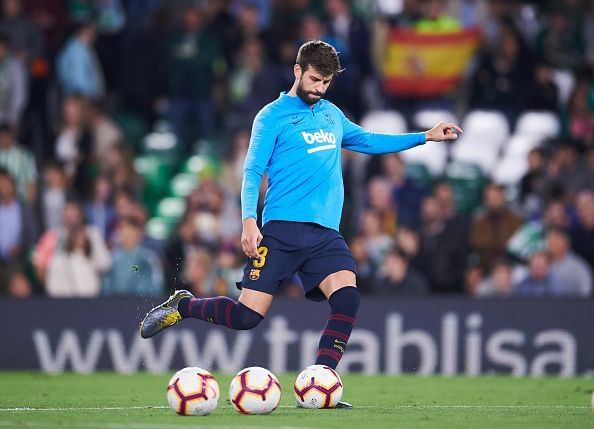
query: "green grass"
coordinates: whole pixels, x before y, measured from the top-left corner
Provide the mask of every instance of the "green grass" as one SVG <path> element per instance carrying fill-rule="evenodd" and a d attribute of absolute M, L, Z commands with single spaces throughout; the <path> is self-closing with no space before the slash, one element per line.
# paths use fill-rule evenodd
<path fill-rule="evenodd" d="M 352 410 L 307 410 L 294 408 L 292 385 L 295 374 L 279 376 L 283 389 L 282 406 L 269 416 L 244 416 L 235 412 L 227 401 L 228 387 L 231 377 L 226 375 L 217 376 L 222 391 L 218 409 L 208 417 L 179 417 L 167 408 L 165 390 L 169 375 L 150 375 L 146 374 L 124 375 L 105 373 L 90 375 L 48 375 L 37 373 L 0 373 L 0 428 L 64 428 L 151 429 L 257 427 L 368 429 L 381 428 L 578 428 L 594 428 L 594 414 L 590 406 L 594 379 L 582 379 L 483 377 L 474 378 L 460 377 L 377 376 L 343 375 L 345 389 L 343 399 L 357 406 Z"/>

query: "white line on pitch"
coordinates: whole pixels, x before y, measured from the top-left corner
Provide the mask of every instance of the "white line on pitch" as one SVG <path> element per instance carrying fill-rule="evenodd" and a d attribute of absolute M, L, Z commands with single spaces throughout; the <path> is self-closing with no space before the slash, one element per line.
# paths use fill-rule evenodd
<path fill-rule="evenodd" d="M 590 406 L 570 405 L 544 405 L 540 404 L 532 405 L 519 405 L 515 404 L 505 405 L 489 405 L 471 404 L 449 405 L 441 405 L 433 404 L 429 405 L 419 404 L 411 404 L 407 405 L 390 405 L 386 406 L 362 405 L 355 405 L 355 409 L 545 409 L 549 408 L 564 409 L 586 409 Z M 81 411 L 108 411 L 131 410 L 160 409 L 168 409 L 168 406 L 158 405 L 153 406 L 129 406 L 121 407 L 117 406 L 97 407 L 26 407 L 0 408 L 0 412 L 58 412 Z M 282 408 L 291 409 L 296 406 L 283 405 L 278 408 Z"/>

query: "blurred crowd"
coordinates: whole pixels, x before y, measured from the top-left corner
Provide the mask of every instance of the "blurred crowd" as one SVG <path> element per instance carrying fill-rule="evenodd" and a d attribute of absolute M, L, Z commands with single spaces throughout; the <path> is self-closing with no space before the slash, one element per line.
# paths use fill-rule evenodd
<path fill-rule="evenodd" d="M 241 279 L 245 258 L 240 249 L 240 196 L 243 162 L 249 143 L 251 123 L 258 110 L 292 85 L 296 51 L 305 40 L 322 39 L 338 48 L 345 71 L 333 83 L 326 96 L 356 122 L 376 111 L 397 111 L 404 118 L 407 131 L 420 129 L 413 119 L 420 110 L 439 107 L 460 123 L 470 111 L 498 111 L 513 130 L 523 112 L 549 112 L 560 125 L 558 130 L 526 152 L 526 169 L 514 183 L 501 183 L 484 170 L 474 187 L 463 187 L 446 174 L 417 174 L 419 170 L 399 154 L 370 157 L 343 153 L 346 201 L 341 229 L 357 261 L 360 292 L 370 295 L 466 294 L 477 297 L 544 296 L 592 298 L 592 270 L 594 266 L 594 1 L 435 0 L 2 0 L 0 24 L 0 295 L 22 298 L 31 296 L 72 297 L 163 295 L 176 288 L 187 288 L 198 296 L 239 295 L 235 282 Z M 437 98 L 393 96 L 383 88 L 387 35 L 394 28 L 413 32 L 442 34 L 480 28 L 480 45 L 467 65 L 457 89 Z M 298 277 L 286 280 L 279 293 L 294 297 L 302 296 Z M 146 171 L 149 160 L 158 167 L 151 173 Z"/>

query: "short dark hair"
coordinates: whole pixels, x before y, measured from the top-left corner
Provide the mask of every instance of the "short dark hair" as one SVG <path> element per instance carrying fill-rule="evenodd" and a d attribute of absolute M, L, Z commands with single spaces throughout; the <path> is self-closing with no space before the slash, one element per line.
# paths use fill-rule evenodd
<path fill-rule="evenodd" d="M 297 55 L 296 62 L 302 69 L 304 72 L 310 65 L 324 76 L 334 75 L 342 71 L 338 53 L 333 46 L 325 42 L 318 40 L 305 42 L 300 48 Z"/>

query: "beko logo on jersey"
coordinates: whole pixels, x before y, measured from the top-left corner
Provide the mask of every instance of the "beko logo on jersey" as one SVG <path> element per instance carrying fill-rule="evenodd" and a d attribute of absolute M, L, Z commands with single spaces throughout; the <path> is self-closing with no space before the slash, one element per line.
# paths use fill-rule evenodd
<path fill-rule="evenodd" d="M 336 138 L 334 133 L 325 132 L 323 129 L 320 129 L 320 132 L 308 133 L 304 131 L 301 133 L 305 142 L 308 144 L 319 143 L 327 143 L 336 144 Z"/>

